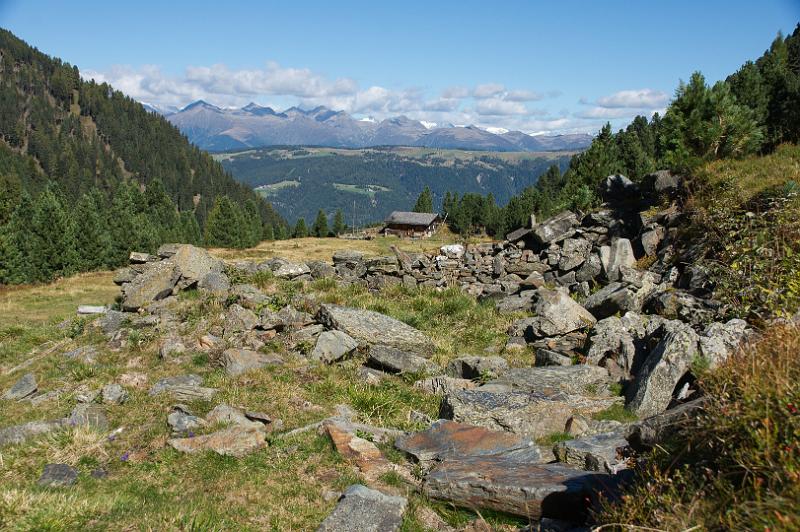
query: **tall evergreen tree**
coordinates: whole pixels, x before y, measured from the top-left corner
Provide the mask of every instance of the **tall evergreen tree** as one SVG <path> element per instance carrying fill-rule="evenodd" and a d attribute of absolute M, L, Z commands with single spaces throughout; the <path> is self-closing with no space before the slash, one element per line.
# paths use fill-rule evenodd
<path fill-rule="evenodd" d="M 430 213 L 434 212 L 433 201 L 433 197 L 430 188 L 426 185 L 423 190 L 420 194 L 413 209 L 414 212 Z"/>
<path fill-rule="evenodd" d="M 299 218 L 295 226 L 293 234 L 294 238 L 304 238 L 308 236 L 308 230 L 304 218 Z"/>
<path fill-rule="evenodd" d="M 313 235 L 322 238 L 329 237 L 329 231 L 327 217 L 324 211 L 320 209 L 315 220 L 314 224 L 312 228 Z"/>
<path fill-rule="evenodd" d="M 264 226 L 263 239 L 267 241 L 271 241 L 275 240 L 275 233 L 272 224 L 268 224 Z"/>
<path fill-rule="evenodd" d="M 346 225 L 344 219 L 344 215 L 341 209 L 338 209 L 335 214 L 333 223 L 332 230 L 334 236 L 338 236 L 346 231 Z"/>
<path fill-rule="evenodd" d="M 78 265 L 81 270 L 95 270 L 100 269 L 113 263 L 113 246 L 108 225 L 103 214 L 107 211 L 106 206 L 106 198 L 99 190 L 94 189 L 82 196 L 75 206 L 74 217 L 76 225 L 76 233 L 75 240 L 76 248 L 79 258 Z"/>
<path fill-rule="evenodd" d="M 33 214 L 28 234 L 30 241 L 30 254 L 29 258 L 34 266 L 33 281 L 48 281 L 60 276 L 69 275 L 77 271 L 79 261 L 76 249 L 75 230 L 74 221 L 63 205 L 63 197 L 54 184 L 49 184 L 33 202 Z"/>
<path fill-rule="evenodd" d="M 34 265 L 31 259 L 31 241 L 29 237 L 29 231 L 32 225 L 33 217 L 33 201 L 27 191 L 23 191 L 20 196 L 17 205 L 7 223 L 0 227 L 0 284 L 17 284 L 35 281 Z"/>
<path fill-rule="evenodd" d="M 205 241 L 207 245 L 215 247 L 246 247 L 247 236 L 250 232 L 250 226 L 246 222 L 244 214 L 232 200 L 226 196 L 220 196 L 216 201 L 208 216 L 205 232 Z"/>

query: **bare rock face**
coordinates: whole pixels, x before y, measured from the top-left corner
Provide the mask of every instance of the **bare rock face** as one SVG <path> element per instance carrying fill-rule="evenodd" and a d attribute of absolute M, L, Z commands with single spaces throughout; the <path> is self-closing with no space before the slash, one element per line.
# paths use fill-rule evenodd
<path fill-rule="evenodd" d="M 408 501 L 402 497 L 385 495 L 378 491 L 357 484 L 348 487 L 332 513 L 320 525 L 316 532 L 392 532 L 400 530 Z"/>
<path fill-rule="evenodd" d="M 571 366 L 554 366 L 510 369 L 497 379 L 490 381 L 488 385 L 503 385 L 518 391 L 535 392 L 551 395 L 555 393 L 562 392 L 569 394 L 585 394 L 596 395 L 600 392 L 611 382 L 606 370 L 600 367 L 585 365 L 573 365 Z"/>
<path fill-rule="evenodd" d="M 414 383 L 414 387 L 433 394 L 444 394 L 467 389 L 471 389 L 477 387 L 477 383 L 470 379 L 456 378 L 443 375 L 439 375 L 419 380 Z"/>
<path fill-rule="evenodd" d="M 670 328 L 659 343 L 648 356 L 633 382 L 629 394 L 629 408 L 641 417 L 653 416 L 665 411 L 673 398 L 673 393 L 680 380 L 689 372 L 692 362 L 698 355 L 698 335 L 689 325 L 679 322 L 670 322 Z"/>
<path fill-rule="evenodd" d="M 134 312 L 147 305 L 171 295 L 180 277 L 181 272 L 173 260 L 164 260 L 164 261 L 149 263 L 142 273 L 129 282 L 122 285 L 122 310 Z"/>
<path fill-rule="evenodd" d="M 585 518 L 589 500 L 601 489 L 610 476 L 599 473 L 590 473 L 560 464 L 538 464 L 520 460 L 503 454 L 455 459 L 446 459 L 426 476 L 423 488 L 425 494 L 431 498 L 450 501 L 459 506 L 476 509 L 490 509 L 536 520 L 545 517 L 561 518 L 573 522 L 580 522 Z"/>
<path fill-rule="evenodd" d="M 557 443 L 554 447 L 553 451 L 559 462 L 566 463 L 587 471 L 603 471 L 614 474 L 627 467 L 624 454 L 628 443 L 621 431 L 597 434 Z"/>
<path fill-rule="evenodd" d="M 440 369 L 436 365 L 428 359 L 406 351 L 392 347 L 380 345 L 370 346 L 367 364 L 373 367 L 392 373 L 416 373 L 431 374 L 435 373 Z"/>
<path fill-rule="evenodd" d="M 225 456 L 241 457 L 266 446 L 266 432 L 257 426 L 234 425 L 227 428 L 205 435 L 196 436 L 189 438 L 177 438 L 169 440 L 169 445 L 180 452 L 195 453 L 210 450 Z"/>
<path fill-rule="evenodd" d="M 391 317 L 372 311 L 326 304 L 321 306 L 317 318 L 329 328 L 342 331 L 362 344 L 371 345 L 384 345 L 416 353 L 422 355 L 429 355 L 434 351 L 434 345 L 430 338 L 418 330 Z"/>
<path fill-rule="evenodd" d="M 187 244 L 179 246 L 172 256 L 170 260 L 177 265 L 186 288 L 199 282 L 209 274 L 214 273 L 222 273 L 224 266 L 223 262 L 219 259 L 212 257 L 207 250 Z"/>

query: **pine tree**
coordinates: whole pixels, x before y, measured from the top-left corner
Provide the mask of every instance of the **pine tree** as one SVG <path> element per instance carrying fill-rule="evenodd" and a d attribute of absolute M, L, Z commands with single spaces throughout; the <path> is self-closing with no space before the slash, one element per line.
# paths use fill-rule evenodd
<path fill-rule="evenodd" d="M 434 208 L 433 205 L 433 197 L 430 188 L 426 185 L 423 190 L 419 196 L 413 209 L 414 212 L 432 213 Z"/>
<path fill-rule="evenodd" d="M 181 233 L 180 242 L 196 245 L 202 245 L 203 238 L 201 230 L 196 217 L 193 212 L 185 211 L 180 214 Z"/>
<path fill-rule="evenodd" d="M 33 211 L 33 201 L 27 191 L 23 191 L 19 198 L 18 203 L 9 220 L 4 226 L 0 227 L 0 284 L 16 284 L 34 281 L 34 273 L 33 266 L 30 256 L 30 249 L 31 241 L 29 237 L 29 232 L 32 225 Z"/>
<path fill-rule="evenodd" d="M 321 208 L 318 212 L 316 219 L 312 228 L 313 235 L 317 237 L 324 238 L 329 236 L 329 231 L 327 217 L 324 211 Z"/>
<path fill-rule="evenodd" d="M 344 215 L 341 209 L 338 209 L 335 214 L 333 224 L 332 231 L 334 236 L 338 236 L 346 231 L 346 225 L 344 219 Z"/>
<path fill-rule="evenodd" d="M 48 281 L 60 276 L 68 275 L 78 270 L 78 257 L 76 249 L 75 232 L 75 226 L 72 218 L 64 207 L 62 196 L 55 185 L 51 183 L 43 190 L 35 200 L 33 206 L 33 214 L 29 231 L 30 245 L 30 260 L 34 268 L 34 281 Z"/>
<path fill-rule="evenodd" d="M 228 196 L 219 196 L 216 201 L 208 216 L 205 229 L 205 239 L 206 245 L 216 247 L 243 247 L 247 245 L 247 237 L 250 233 L 251 227 L 246 221 L 244 213 Z"/>
<path fill-rule="evenodd" d="M 288 238 L 288 233 L 287 226 L 283 225 L 284 224 L 280 224 L 275 227 L 274 231 L 276 240 L 284 240 Z"/>
<path fill-rule="evenodd" d="M 134 223 L 134 217 L 136 213 L 136 206 L 134 198 L 134 189 L 136 185 L 123 182 L 116 189 L 113 194 L 108 220 L 109 229 L 112 244 L 110 266 L 118 266 L 124 264 L 127 260 L 130 252 L 134 250 L 136 243 Z"/>
<path fill-rule="evenodd" d="M 293 234 L 294 238 L 304 238 L 308 236 L 308 232 L 306 224 L 304 218 L 299 218 L 295 226 Z"/>
<path fill-rule="evenodd" d="M 275 233 L 272 224 L 268 224 L 264 226 L 263 239 L 267 241 L 271 241 L 275 240 Z"/>
<path fill-rule="evenodd" d="M 76 224 L 75 246 L 79 257 L 78 266 L 80 270 L 95 270 L 103 268 L 113 261 L 113 247 L 110 232 L 103 213 L 106 213 L 106 197 L 97 189 L 92 189 L 91 191 L 83 195 L 75 206 L 74 216 Z"/>

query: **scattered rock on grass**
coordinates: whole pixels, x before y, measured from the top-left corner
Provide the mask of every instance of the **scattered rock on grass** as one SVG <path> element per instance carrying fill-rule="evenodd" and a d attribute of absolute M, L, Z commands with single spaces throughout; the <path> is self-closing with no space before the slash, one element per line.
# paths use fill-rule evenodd
<path fill-rule="evenodd" d="M 37 391 L 38 387 L 35 376 L 31 373 L 27 373 L 20 378 L 3 396 L 3 399 L 20 401 L 31 396 Z"/>
<path fill-rule="evenodd" d="M 46 464 L 38 482 L 39 486 L 52 487 L 64 487 L 73 485 L 77 482 L 78 476 L 78 471 L 74 468 L 66 464 Z"/>
<path fill-rule="evenodd" d="M 378 491 L 359 484 L 348 487 L 334 510 L 323 522 L 316 532 L 392 532 L 400 529 L 407 504 L 407 500 L 403 497 L 386 495 Z"/>

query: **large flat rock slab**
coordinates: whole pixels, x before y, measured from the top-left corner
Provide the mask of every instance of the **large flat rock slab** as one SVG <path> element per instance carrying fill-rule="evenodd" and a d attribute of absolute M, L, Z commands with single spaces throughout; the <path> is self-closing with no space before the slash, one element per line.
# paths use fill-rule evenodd
<path fill-rule="evenodd" d="M 539 461 L 542 453 L 532 440 L 513 433 L 489 430 L 485 428 L 446 420 L 437 420 L 427 430 L 396 438 L 395 447 L 413 456 L 420 462 L 427 462 L 460 456 L 481 456 L 513 452 L 519 456 L 525 455 L 532 461 Z"/>
<path fill-rule="evenodd" d="M 611 379 L 606 369 L 601 367 L 586 365 L 574 365 L 570 366 L 556 366 L 521 368 L 509 369 L 498 378 L 487 384 L 509 386 L 514 390 L 536 392 L 548 394 L 563 392 L 571 394 L 595 394 L 610 383 Z"/>
<path fill-rule="evenodd" d="M 390 496 L 362 485 L 356 484 L 347 488 L 333 512 L 320 525 L 316 532 L 390 532 L 400 530 L 407 503 L 405 498 L 397 496 Z"/>
<path fill-rule="evenodd" d="M 367 310 L 346 307 L 335 305 L 322 305 L 317 316 L 318 320 L 323 323 L 329 328 L 341 331 L 365 345 L 384 345 L 419 354 L 431 354 L 434 349 L 433 341 L 422 332 L 400 321 L 380 313 Z"/>
<path fill-rule="evenodd" d="M 501 455 L 493 455 L 454 459 L 446 459 L 427 474 L 423 487 L 424 492 L 428 497 L 451 502 L 458 506 L 477 510 L 490 509 L 532 519 L 548 517 L 580 522 L 585 518 L 588 502 L 611 481 L 609 475 L 582 471 L 560 464 L 536 464 Z"/>
<path fill-rule="evenodd" d="M 254 426 L 234 425 L 227 428 L 208 434 L 194 437 L 169 439 L 168 443 L 176 450 L 191 454 L 206 451 L 212 451 L 221 455 L 237 457 L 242 457 L 266 446 L 266 434 L 264 430 Z"/>

